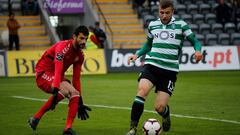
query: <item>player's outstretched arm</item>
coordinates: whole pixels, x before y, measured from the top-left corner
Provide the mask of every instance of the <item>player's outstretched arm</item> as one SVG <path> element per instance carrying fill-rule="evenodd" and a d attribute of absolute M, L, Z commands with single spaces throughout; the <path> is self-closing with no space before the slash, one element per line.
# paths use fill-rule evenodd
<path fill-rule="evenodd" d="M 198 39 L 196 38 L 195 34 L 191 33 L 193 34 L 191 34 L 186 38 L 193 44 L 195 52 L 194 56 L 197 63 L 201 60 L 202 60 L 202 56 L 203 57 L 201 53 L 201 50 L 202 46 Z"/>
<path fill-rule="evenodd" d="M 144 55 L 150 51 L 152 46 L 152 39 L 148 38 L 146 42 L 144 44 L 136 53 L 137 54 L 130 55 L 128 59 L 128 64 L 129 66 L 130 62 L 133 62 L 138 58 L 143 55 Z"/>

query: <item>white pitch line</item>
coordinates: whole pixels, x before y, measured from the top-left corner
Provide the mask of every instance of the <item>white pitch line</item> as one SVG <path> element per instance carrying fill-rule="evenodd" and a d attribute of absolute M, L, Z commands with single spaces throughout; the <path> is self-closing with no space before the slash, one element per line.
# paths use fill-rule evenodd
<path fill-rule="evenodd" d="M 212 118 L 204 117 L 189 116 L 185 115 L 177 114 L 172 114 L 171 112 L 171 116 L 173 116 L 179 118 L 197 119 L 204 120 L 212 121 L 221 122 L 236 124 L 240 125 L 240 122 L 238 121 L 229 120 L 221 119 Z M 88 104 L 88 106 L 100 108 L 114 109 L 127 110 L 131 110 L 131 108 L 127 107 L 110 106 L 102 105 L 92 105 Z M 27 100 L 40 101 L 44 102 L 48 100 L 46 99 L 41 99 L 28 97 L 20 96 L 11 96 L 14 98 L 23 99 Z M 157 113 L 154 111 L 148 110 L 144 110 L 144 112 L 153 113 Z M 59 102 L 62 104 L 69 104 L 66 102 Z"/>

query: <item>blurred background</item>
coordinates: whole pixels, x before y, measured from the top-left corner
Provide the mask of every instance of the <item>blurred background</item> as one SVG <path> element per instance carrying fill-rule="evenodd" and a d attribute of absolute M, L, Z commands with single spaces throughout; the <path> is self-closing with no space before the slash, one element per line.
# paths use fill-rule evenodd
<path fill-rule="evenodd" d="M 142 59 L 131 65 L 127 65 L 126 60 L 129 53 L 133 53 L 142 46 L 146 39 L 146 33 L 149 22 L 158 18 L 158 6 L 159 2 L 156 0 L 61 0 L 0 0 L 0 58 L 0 76 L 30 76 L 34 74 L 34 65 L 43 51 L 58 41 L 70 39 L 75 28 L 80 25 L 85 25 L 89 27 L 98 42 L 92 41 L 88 41 L 98 46 L 93 49 L 86 48 L 85 52 L 97 55 L 91 51 L 95 51 L 99 53 L 97 56 L 101 56 L 101 72 L 96 67 L 96 61 L 87 63 L 92 68 L 86 67 L 91 71 L 87 73 L 98 73 L 134 71 L 138 71 L 144 63 Z M 183 54 L 180 58 L 180 70 L 188 70 L 192 71 L 199 70 L 239 70 L 239 56 L 240 34 L 240 7 L 239 0 L 174 0 L 175 11 L 174 18 L 181 18 L 186 21 L 192 30 L 203 45 L 203 50 L 204 58 L 199 64 L 195 64 L 191 58 L 193 51 L 190 42 L 184 39 L 183 46 Z M 15 51 L 13 43 L 13 50 L 9 51 L 8 30 L 7 23 L 9 13 L 14 13 L 16 19 L 21 27 L 18 30 L 20 47 L 20 51 Z"/>

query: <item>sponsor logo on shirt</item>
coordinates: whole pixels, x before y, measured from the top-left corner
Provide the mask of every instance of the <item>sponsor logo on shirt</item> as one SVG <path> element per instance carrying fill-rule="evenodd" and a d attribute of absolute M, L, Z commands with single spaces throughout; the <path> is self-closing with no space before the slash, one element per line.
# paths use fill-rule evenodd
<path fill-rule="evenodd" d="M 57 61 L 63 61 L 63 54 L 61 53 L 57 53 L 56 58 Z"/>
<path fill-rule="evenodd" d="M 174 33 L 170 33 L 169 31 L 160 31 L 160 33 L 158 33 L 154 34 L 155 39 L 156 38 L 160 38 L 162 40 L 168 40 L 170 38 L 174 38 Z"/>
<path fill-rule="evenodd" d="M 160 38 L 163 40 L 165 40 L 169 38 L 169 32 L 167 31 L 161 31 L 160 34 Z"/>
<path fill-rule="evenodd" d="M 64 48 L 63 48 L 62 52 L 58 53 L 57 52 L 56 59 L 58 61 L 63 61 L 64 56 L 70 49 L 70 44 L 69 44 Z"/>

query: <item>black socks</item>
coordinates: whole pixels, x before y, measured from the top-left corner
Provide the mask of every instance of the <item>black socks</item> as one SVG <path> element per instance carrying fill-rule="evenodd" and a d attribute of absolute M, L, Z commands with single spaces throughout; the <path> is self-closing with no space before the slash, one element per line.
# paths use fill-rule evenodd
<path fill-rule="evenodd" d="M 164 110 L 163 112 L 159 113 L 157 114 L 159 114 L 164 118 L 168 117 L 170 112 L 170 109 L 168 105 L 167 105 Z"/>
<path fill-rule="evenodd" d="M 144 105 L 145 99 L 139 96 L 136 96 L 132 106 L 131 117 L 131 128 L 135 127 L 135 129 L 138 125 L 139 120 L 144 110 Z"/>

